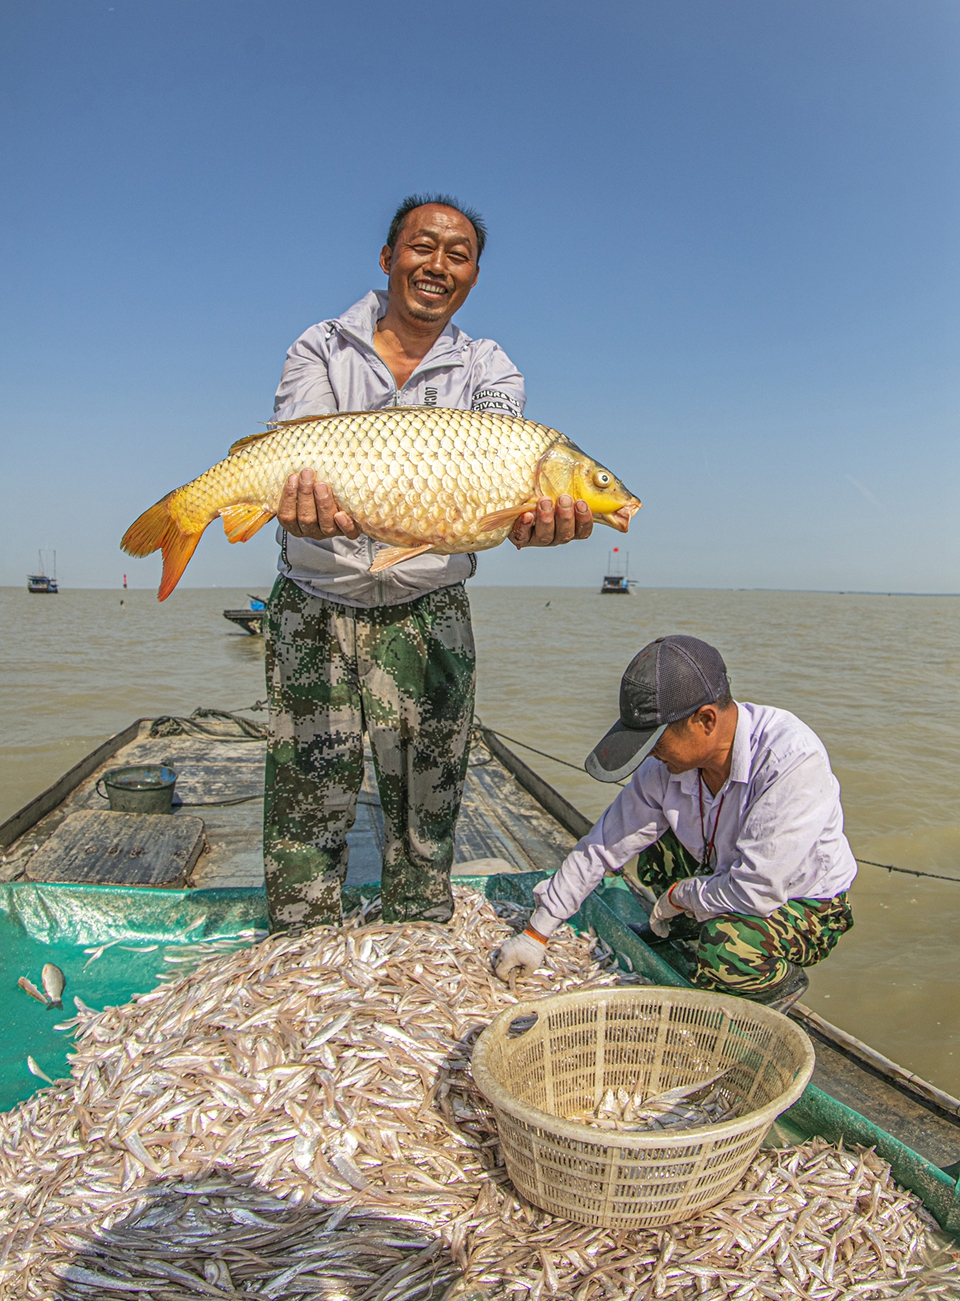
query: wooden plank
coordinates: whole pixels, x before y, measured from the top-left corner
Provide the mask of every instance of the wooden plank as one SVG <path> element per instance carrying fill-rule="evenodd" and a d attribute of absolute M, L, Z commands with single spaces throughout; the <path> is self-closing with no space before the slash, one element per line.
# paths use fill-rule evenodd
<path fill-rule="evenodd" d="M 528 793 L 522 790 L 497 760 L 485 766 L 478 765 L 469 770 L 465 809 L 487 832 L 487 843 L 506 842 L 516 847 L 522 856 L 518 864 L 525 870 L 555 870 L 572 848 L 574 841 L 572 835 L 557 824 Z M 497 856 L 499 851 L 487 849 L 486 853 Z M 500 856 L 516 858 L 516 854 L 499 854 Z M 486 856 L 475 852 L 476 857 Z"/>
<path fill-rule="evenodd" d="M 511 750 L 499 740 L 495 733 L 477 721 L 477 726 L 487 747 L 523 788 L 558 822 L 578 840 L 592 827 L 593 823 L 588 819 L 529 767 Z"/>
<path fill-rule="evenodd" d="M 223 803 L 227 807 L 230 801 L 252 800 L 262 798 L 264 779 L 265 742 L 222 740 L 192 736 L 144 737 L 133 744 L 123 756 L 124 765 L 164 763 L 178 774 L 173 806 Z M 91 792 L 87 804 L 89 808 L 104 808 L 104 802 Z"/>
<path fill-rule="evenodd" d="M 151 815 L 88 811 L 70 814 L 29 862 L 26 869 L 30 880 L 63 883 L 165 887 L 182 886 L 203 849 L 204 825 L 201 819 L 189 816 Z"/>
<path fill-rule="evenodd" d="M 790 1015 L 802 1023 L 809 1033 L 815 1033 L 818 1037 L 877 1071 L 883 1076 L 896 1079 L 899 1084 L 918 1094 L 927 1101 L 954 1117 L 960 1117 L 960 1100 L 926 1081 L 875 1050 L 867 1044 L 830 1023 L 801 1003 L 796 1003 Z"/>
<path fill-rule="evenodd" d="M 812 1083 L 833 1098 L 851 1108 L 884 1131 L 890 1133 L 940 1169 L 960 1161 L 960 1128 L 955 1117 L 949 1119 L 918 1097 L 908 1093 L 889 1077 L 842 1053 L 820 1035 L 812 1032 L 817 1061 Z"/>
<path fill-rule="evenodd" d="M 107 740 L 80 761 L 51 786 L 0 825 L 0 849 L 8 846 L 55 808 L 108 758 L 137 737 L 141 725 L 147 719 L 138 719 L 128 727 Z"/>

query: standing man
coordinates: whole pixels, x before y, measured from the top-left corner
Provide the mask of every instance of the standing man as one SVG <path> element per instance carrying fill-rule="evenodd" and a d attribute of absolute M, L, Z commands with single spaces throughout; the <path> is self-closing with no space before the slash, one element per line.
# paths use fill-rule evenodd
<path fill-rule="evenodd" d="M 854 922 L 846 893 L 858 870 L 844 833 L 839 787 L 823 744 L 813 731 L 787 710 L 732 701 L 724 663 L 717 649 L 694 637 L 675 635 L 658 639 L 641 650 L 622 675 L 619 720 L 586 759 L 586 771 L 603 782 L 630 780 L 622 792 L 549 880 L 535 887 L 538 905 L 528 929 L 503 945 L 496 968 L 502 980 L 517 966 L 530 973 L 540 964 L 552 931 L 577 911 L 608 869 L 618 870 L 639 853 L 638 875 L 659 895 L 649 919 L 648 942 L 669 937 L 694 939 L 697 961 L 694 983 L 702 988 L 735 993 L 786 1011 L 809 985 L 803 969 L 825 958 Z"/>
<path fill-rule="evenodd" d="M 363 776 L 363 733 L 371 740 L 385 826 L 382 896 L 385 921 L 447 921 L 454 911 L 449 879 L 473 713 L 475 657 L 465 580 L 476 571 L 473 555 L 425 555 L 375 576 L 367 572 L 381 545 L 366 537 L 310 469 L 288 479 L 278 511 L 279 573 L 265 612 L 266 670 L 271 713 L 265 784 L 264 859 L 269 912 L 273 930 L 296 930 L 341 920 L 340 891 L 347 872 L 347 841 Z M 487 230 L 479 214 L 445 195 L 406 198 L 393 218 L 380 258 L 388 290 L 370 292 L 341 316 L 312 326 L 290 347 L 275 400 L 275 420 L 284 421 L 338 412 L 422 405 L 524 414 L 524 377 L 492 339 L 472 339 L 451 322 L 477 280 Z M 510 537 L 516 546 L 550 546 L 589 536 L 593 520 L 586 503 L 564 496 L 518 518 Z"/>

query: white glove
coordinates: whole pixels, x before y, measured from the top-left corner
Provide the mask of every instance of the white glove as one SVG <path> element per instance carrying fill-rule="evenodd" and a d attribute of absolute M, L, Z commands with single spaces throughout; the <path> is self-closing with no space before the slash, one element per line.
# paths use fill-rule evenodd
<path fill-rule="evenodd" d="M 649 924 L 654 933 L 663 938 L 669 937 L 670 929 L 670 919 L 679 915 L 685 911 L 682 906 L 677 906 L 672 900 L 671 896 L 676 890 L 679 883 L 675 883 L 658 898 L 649 917 Z"/>
<path fill-rule="evenodd" d="M 541 964 L 545 956 L 547 945 L 546 940 L 538 939 L 528 930 L 511 937 L 502 946 L 496 959 L 495 973 L 502 981 L 507 982 L 514 968 L 520 967 L 522 976 L 526 977 L 532 975 Z"/>

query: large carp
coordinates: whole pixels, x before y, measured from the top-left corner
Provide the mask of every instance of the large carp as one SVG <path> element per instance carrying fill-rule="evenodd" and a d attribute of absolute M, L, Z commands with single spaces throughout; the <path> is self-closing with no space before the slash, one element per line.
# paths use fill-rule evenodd
<path fill-rule="evenodd" d="M 163 569 L 158 599 L 164 600 L 176 586 L 205 528 L 220 515 L 229 542 L 247 541 L 275 515 L 287 477 L 309 467 L 330 486 L 341 509 L 354 518 L 364 535 L 389 546 L 375 556 L 369 572 L 377 572 L 427 551 L 449 554 L 489 549 L 504 541 L 517 517 L 546 496 L 555 502 L 563 492 L 586 502 L 597 519 L 624 532 L 641 502 L 613 475 L 553 428 L 508 415 L 431 407 L 393 407 L 369 412 L 344 413 L 282 423 L 236 442 L 223 460 L 191 482 L 167 495 L 132 524 L 122 539 L 123 550 L 137 557 L 162 549 Z"/>

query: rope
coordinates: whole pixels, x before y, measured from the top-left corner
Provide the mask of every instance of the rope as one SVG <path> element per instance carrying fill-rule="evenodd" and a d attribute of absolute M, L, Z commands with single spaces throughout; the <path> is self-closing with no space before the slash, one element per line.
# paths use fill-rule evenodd
<path fill-rule="evenodd" d="M 483 724 L 483 729 L 502 739 L 510 742 L 551 761 L 574 770 L 582 775 L 585 771 L 582 765 L 577 765 L 537 749 L 515 738 L 510 737 Z M 626 785 L 626 780 L 610 784 L 616 784 L 622 787 Z"/>
<path fill-rule="evenodd" d="M 236 712 L 213 709 L 197 708 L 189 717 L 165 716 L 155 719 L 149 731 L 150 737 L 163 737 L 179 735 L 199 735 L 222 742 L 258 742 L 267 738 L 267 730 L 263 725 L 242 717 Z M 227 721 L 235 725 L 242 735 L 225 735 L 221 732 L 204 726 L 197 719 L 206 719 Z M 251 709 L 261 707 L 262 702 L 258 702 Z"/>
<path fill-rule="evenodd" d="M 504 740 L 521 747 L 540 756 L 579 772 L 583 774 L 584 770 L 581 766 L 573 764 L 568 761 L 558 758 L 518 740 L 484 725 L 483 730 L 488 731 Z"/>
<path fill-rule="evenodd" d="M 856 857 L 854 861 L 866 865 L 874 866 L 889 871 L 919 877 L 949 881 L 960 884 L 960 877 L 956 877 L 884 864 Z M 584 768 L 537 749 L 523 742 L 484 725 L 485 730 L 502 739 L 556 763 L 582 773 Z M 620 782 L 622 787 L 626 782 Z"/>
<path fill-rule="evenodd" d="M 878 863 L 860 858 L 856 858 L 856 862 L 885 869 L 889 872 L 896 872 L 917 877 L 923 877 L 951 881 L 955 883 L 960 883 L 960 878 L 916 870 L 906 869 L 892 865 Z"/>

